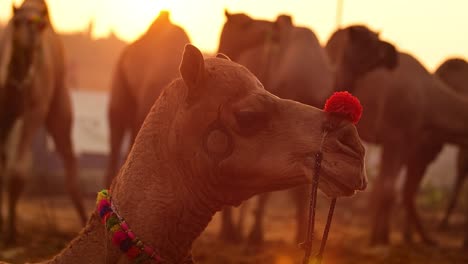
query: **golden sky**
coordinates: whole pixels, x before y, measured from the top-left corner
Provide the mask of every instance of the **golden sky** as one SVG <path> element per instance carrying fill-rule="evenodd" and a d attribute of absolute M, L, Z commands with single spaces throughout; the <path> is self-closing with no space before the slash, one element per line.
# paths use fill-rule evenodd
<path fill-rule="evenodd" d="M 59 31 L 74 31 L 86 29 L 91 19 L 95 19 L 95 28 L 93 33 L 96 37 L 108 35 L 111 29 L 120 37 L 126 40 L 132 40 L 142 34 L 161 9 L 169 9 L 174 22 L 184 27 L 194 44 L 206 52 L 213 52 L 217 49 L 221 28 L 224 21 L 223 9 L 227 8 L 233 12 L 245 12 L 255 18 L 274 19 L 279 13 L 287 13 L 293 16 L 296 24 L 310 27 L 324 44 L 336 26 L 336 0 L 47 0 L 55 28 Z M 343 26 L 362 22 L 375 30 L 380 31 L 383 38 L 397 45 L 400 50 L 412 53 L 432 71 L 448 56 L 459 56 L 468 59 L 468 0 L 344 0 Z M 0 0 L 0 21 L 5 22 L 11 15 L 11 2 L 19 3 L 23 0 Z"/>

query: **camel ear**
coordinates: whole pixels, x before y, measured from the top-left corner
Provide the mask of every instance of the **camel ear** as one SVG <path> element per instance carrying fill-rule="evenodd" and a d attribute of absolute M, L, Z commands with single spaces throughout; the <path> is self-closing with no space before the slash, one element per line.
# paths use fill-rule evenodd
<path fill-rule="evenodd" d="M 231 16 L 231 15 L 227 9 L 224 9 L 224 11 L 225 17 L 229 20 Z"/>
<path fill-rule="evenodd" d="M 349 36 L 351 40 L 351 41 L 355 42 L 356 41 L 360 41 L 362 39 L 363 35 L 364 32 L 363 32 L 362 28 L 360 28 L 356 26 L 351 26 L 349 29 Z"/>
<path fill-rule="evenodd" d="M 198 88 L 199 88 L 204 79 L 205 74 L 205 70 L 204 59 L 202 53 L 194 46 L 188 43 L 185 47 L 181 64 L 179 69 L 183 80 L 187 86 L 189 91 L 188 94 L 188 99 L 195 98 L 199 92 Z"/>
<path fill-rule="evenodd" d="M 280 28 L 291 27 L 293 26 L 292 19 L 293 18 L 289 15 L 280 15 L 279 17 L 278 15 L 276 22 L 275 21 L 276 26 Z"/>
<path fill-rule="evenodd" d="M 382 42 L 381 47 L 379 51 L 379 57 L 384 61 L 384 65 L 390 70 L 392 70 L 397 67 L 398 63 L 398 55 L 395 46 L 387 42 Z"/>
<path fill-rule="evenodd" d="M 13 15 L 15 15 L 18 11 L 18 9 L 13 3 L 12 7 Z"/>
<path fill-rule="evenodd" d="M 216 56 L 216 58 L 224 59 L 230 61 L 232 60 L 226 55 L 222 53 L 218 53 Z"/>

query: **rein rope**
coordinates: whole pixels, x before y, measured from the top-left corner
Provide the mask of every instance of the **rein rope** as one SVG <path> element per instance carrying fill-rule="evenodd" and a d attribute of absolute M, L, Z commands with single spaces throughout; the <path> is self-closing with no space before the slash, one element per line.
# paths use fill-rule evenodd
<path fill-rule="evenodd" d="M 321 146 L 320 151 L 316 153 L 315 158 L 314 175 L 313 175 L 311 196 L 310 197 L 309 212 L 306 239 L 300 246 L 304 249 L 305 252 L 303 260 L 303 264 L 307 264 L 311 263 L 311 257 L 314 234 L 317 196 L 319 181 L 320 177 L 321 165 L 323 158 L 323 152 L 321 151 L 322 147 Z M 337 198 L 333 198 L 330 205 L 326 224 L 322 238 L 320 247 L 319 252 L 315 258 L 316 260 L 315 264 L 320 264 L 322 260 L 332 220 Z M 322 145 L 324 137 L 325 139 L 326 134 L 322 137 Z"/>

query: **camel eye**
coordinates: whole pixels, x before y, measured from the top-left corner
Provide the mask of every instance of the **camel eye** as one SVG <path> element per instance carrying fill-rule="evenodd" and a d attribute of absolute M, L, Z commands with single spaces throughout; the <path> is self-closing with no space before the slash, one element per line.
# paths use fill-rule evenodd
<path fill-rule="evenodd" d="M 267 127 L 270 119 L 270 115 L 266 112 L 254 111 L 240 111 L 235 113 L 235 117 L 239 130 L 240 134 L 245 136 L 249 136 L 253 135 Z"/>

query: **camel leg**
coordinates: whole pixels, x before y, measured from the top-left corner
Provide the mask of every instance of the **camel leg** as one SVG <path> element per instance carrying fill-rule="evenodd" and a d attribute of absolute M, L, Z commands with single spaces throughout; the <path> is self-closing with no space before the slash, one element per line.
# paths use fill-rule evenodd
<path fill-rule="evenodd" d="M 258 200 L 257 207 L 254 214 L 254 223 L 252 228 L 249 234 L 248 241 L 249 245 L 262 245 L 264 241 L 264 227 L 263 229 L 264 224 L 263 221 L 265 213 L 265 209 L 267 204 L 268 199 L 270 195 L 269 193 L 265 193 L 258 196 Z"/>
<path fill-rule="evenodd" d="M 422 179 L 423 179 L 428 164 L 416 164 L 411 161 L 408 165 L 408 170 L 403 189 L 403 202 L 405 207 L 406 215 L 406 221 L 405 226 L 404 237 L 407 242 L 412 242 L 412 227 L 415 227 L 418 234 L 420 235 L 423 242 L 429 245 L 436 245 L 435 241 L 429 238 L 422 225 L 421 220 L 417 211 L 415 204 L 415 196 L 417 195 L 420 185 Z"/>
<path fill-rule="evenodd" d="M 463 246 L 462 244 L 463 249 L 468 249 L 468 207 L 465 214 L 465 236 Z"/>
<path fill-rule="evenodd" d="M 7 156 L 6 158 L 6 153 L 4 148 L 4 144 L 0 143 L 0 233 L 2 233 L 3 227 L 3 213 L 2 215 L 3 209 L 3 198 L 4 182 L 6 166 Z"/>
<path fill-rule="evenodd" d="M 65 171 L 65 183 L 73 204 L 78 214 L 83 225 L 85 225 L 87 220 L 87 215 L 84 208 L 78 180 L 77 165 L 77 160 L 74 151 L 71 137 L 72 135 L 72 114 L 70 109 L 58 108 L 51 110 L 47 118 L 46 123 L 47 129 L 54 142 L 55 147 L 57 152 L 60 156 L 64 165 Z"/>
<path fill-rule="evenodd" d="M 133 124 L 136 120 L 136 114 L 137 104 L 135 98 L 132 96 L 131 91 L 132 87 L 130 87 L 125 77 L 125 75 L 122 69 L 122 57 L 116 67 L 117 67 L 113 77 L 108 113 L 108 117 L 110 133 L 110 153 L 105 184 L 106 187 L 110 187 L 113 179 L 117 174 L 119 169 L 121 157 L 121 149 L 123 140 L 126 132 L 133 128 Z"/>
<path fill-rule="evenodd" d="M 371 245 L 385 245 L 389 243 L 390 227 L 392 211 L 395 195 L 395 186 L 398 175 L 403 165 L 402 148 L 398 148 L 398 144 L 393 143 L 384 146 L 381 161 L 381 169 L 379 174 L 375 181 L 373 191 L 372 189 L 371 201 L 373 216 L 373 220 L 371 234 Z"/>
<path fill-rule="evenodd" d="M 301 186 L 291 190 L 296 208 L 296 220 L 297 226 L 295 238 L 296 243 L 300 243 L 304 242 L 306 238 L 307 228 L 307 220 L 309 207 L 310 192 L 311 188 L 310 185 Z"/>
<path fill-rule="evenodd" d="M 457 161 L 457 175 L 452 194 L 450 198 L 449 203 L 443 218 L 440 224 L 440 229 L 446 229 L 448 226 L 449 219 L 455 207 L 463 185 L 468 175 L 468 149 L 460 149 L 458 154 Z"/>
<path fill-rule="evenodd" d="M 111 183 L 113 179 L 117 174 L 120 163 L 120 156 L 122 145 L 123 140 L 126 132 L 128 128 L 128 121 L 127 114 L 123 113 L 119 109 L 111 108 L 109 111 L 108 115 L 110 134 L 110 152 L 105 185 L 106 187 L 110 187 Z"/>
<path fill-rule="evenodd" d="M 242 239 L 241 234 L 237 233 L 237 230 L 234 225 L 233 220 L 232 212 L 233 208 L 231 207 L 224 207 L 222 210 L 221 217 L 222 215 L 221 224 L 221 228 L 219 236 L 221 240 L 231 243 L 237 243 L 241 241 Z"/>
<path fill-rule="evenodd" d="M 2 232 L 4 223 L 3 218 L 3 199 L 5 187 L 6 177 L 8 176 L 7 173 L 8 152 L 7 147 L 9 136 L 13 127 L 14 126 L 18 116 L 16 113 L 14 114 L 8 111 L 3 113 L 0 117 L 2 123 L 0 127 L 0 234 L 5 234 Z"/>
<path fill-rule="evenodd" d="M 16 207 L 25 185 L 25 178 L 27 171 L 27 155 L 30 150 L 35 133 L 43 122 L 44 118 L 44 112 L 39 109 L 35 109 L 25 113 L 24 116 L 22 125 L 19 131 L 19 136 L 16 148 L 16 151 L 11 167 L 7 173 L 9 177 L 8 190 L 8 207 L 7 228 L 5 237 L 5 241 L 7 245 L 15 243 L 17 234 L 16 221 Z"/>

